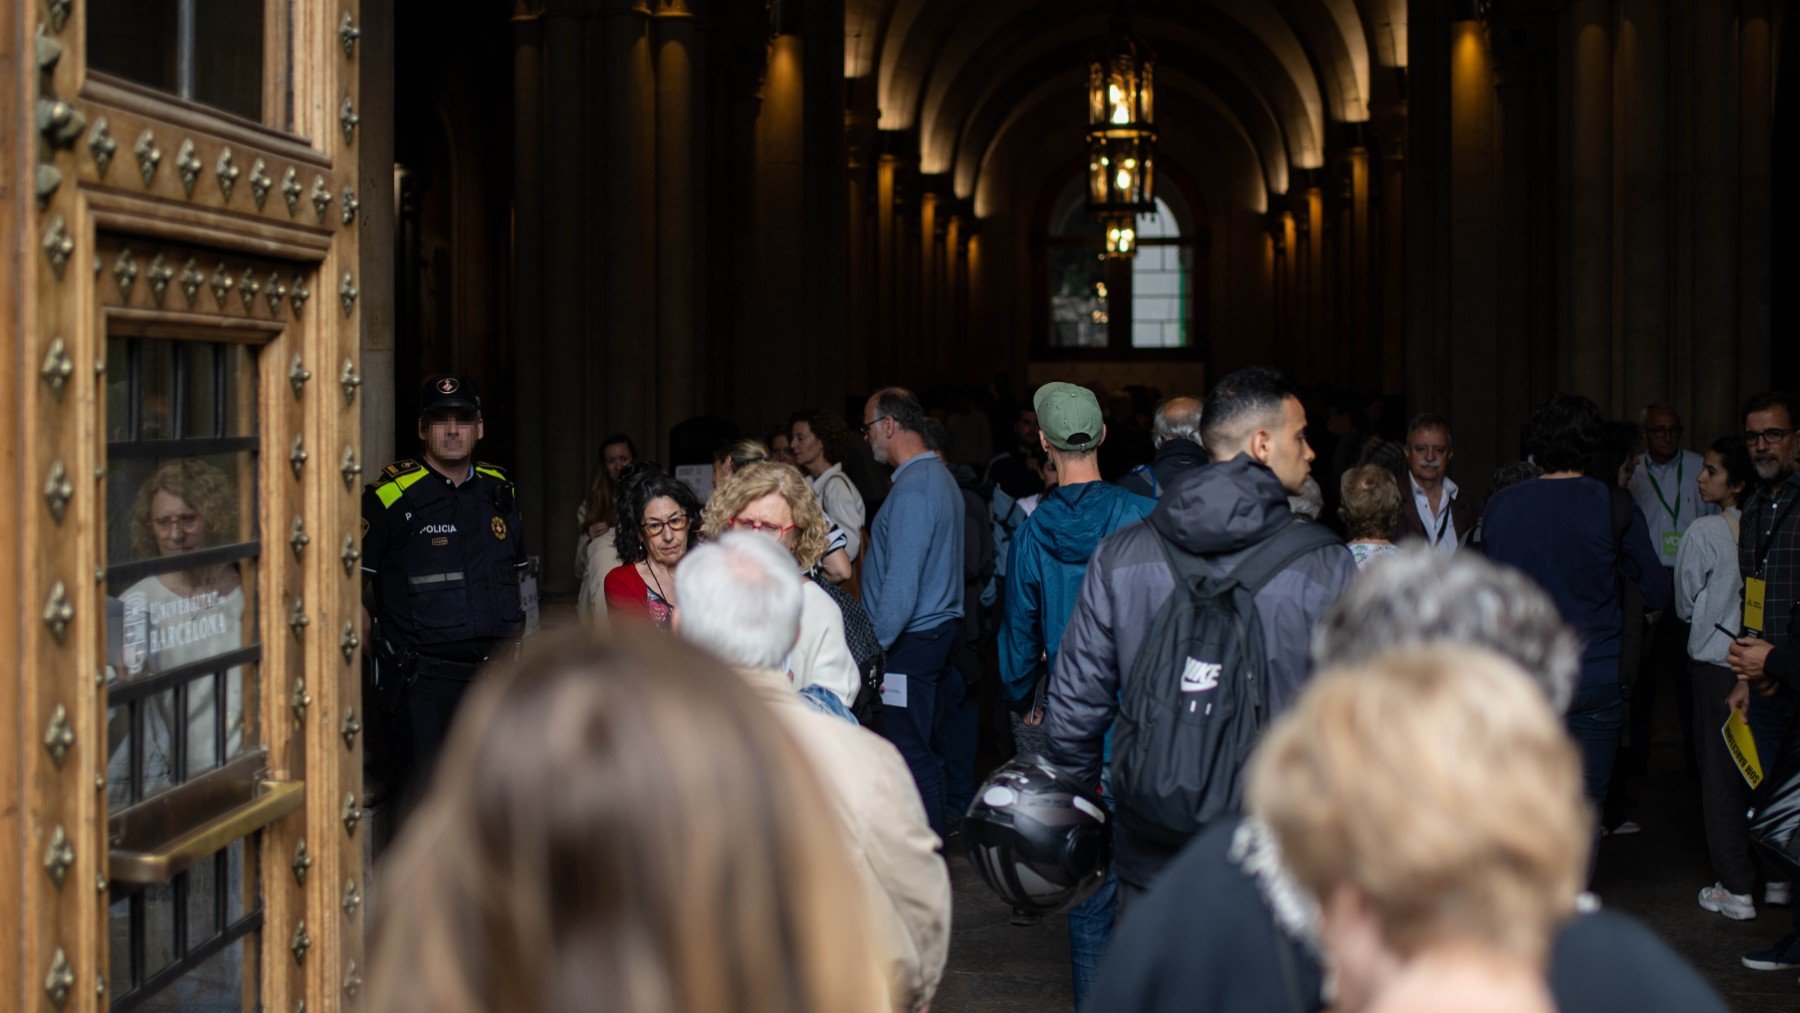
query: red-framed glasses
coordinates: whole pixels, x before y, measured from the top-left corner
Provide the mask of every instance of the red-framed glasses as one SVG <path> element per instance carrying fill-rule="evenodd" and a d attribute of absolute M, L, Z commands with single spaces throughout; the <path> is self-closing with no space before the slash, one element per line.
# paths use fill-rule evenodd
<path fill-rule="evenodd" d="M 727 526 L 736 531 L 752 531 L 769 535 L 772 537 L 779 538 L 789 532 L 797 529 L 797 524 L 778 525 L 740 516 L 734 516 L 727 521 Z"/>

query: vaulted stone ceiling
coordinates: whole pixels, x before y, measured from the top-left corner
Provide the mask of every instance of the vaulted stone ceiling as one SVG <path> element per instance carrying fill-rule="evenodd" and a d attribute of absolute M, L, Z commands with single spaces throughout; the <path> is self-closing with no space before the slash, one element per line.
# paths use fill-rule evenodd
<path fill-rule="evenodd" d="M 1406 48 L 1406 0 L 1138 0 L 1128 5 L 1132 30 L 1157 54 L 1158 125 L 1169 152 L 1229 152 L 1244 175 L 1206 197 L 1258 211 L 1289 189 L 1291 172 L 1323 165 L 1334 124 L 1364 123 L 1381 101 L 1398 101 Z M 957 198 L 972 198 L 978 217 L 995 213 L 1020 182 L 1002 177 L 1049 130 L 1067 131 L 1069 160 L 1079 159 L 1086 58 L 1106 37 L 1118 4 L 1105 0 L 846 0 L 845 77 L 872 86 L 881 129 L 916 138 L 920 172 L 947 175 Z"/>

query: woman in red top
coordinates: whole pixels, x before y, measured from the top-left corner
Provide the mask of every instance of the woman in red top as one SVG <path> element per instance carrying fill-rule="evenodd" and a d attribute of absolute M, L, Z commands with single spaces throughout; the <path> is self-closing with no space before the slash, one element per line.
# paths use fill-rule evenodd
<path fill-rule="evenodd" d="M 652 472 L 627 483 L 621 491 L 614 537 L 621 564 L 606 575 L 603 588 L 610 616 L 637 616 L 651 620 L 658 628 L 668 629 L 676 604 L 673 570 L 695 541 L 701 505 L 687 484 L 660 472 Z"/>

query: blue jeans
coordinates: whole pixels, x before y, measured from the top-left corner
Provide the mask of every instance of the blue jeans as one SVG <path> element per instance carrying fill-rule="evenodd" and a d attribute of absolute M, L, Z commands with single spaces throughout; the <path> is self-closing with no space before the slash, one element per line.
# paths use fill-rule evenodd
<path fill-rule="evenodd" d="M 938 688 L 948 671 L 960 624 L 955 619 L 924 631 L 902 633 L 887 651 L 886 680 L 905 680 L 905 706 L 884 703 L 876 721 L 876 730 L 896 746 L 914 778 L 930 825 L 940 838 L 945 837 L 943 757 L 933 750 L 938 712 L 937 703 Z"/>
<path fill-rule="evenodd" d="M 1565 718 L 1566 727 L 1578 746 L 1581 756 L 1585 795 L 1597 814 L 1604 803 L 1619 745 L 1624 719 L 1621 688 L 1615 683 L 1593 683 L 1577 687 Z"/>
<path fill-rule="evenodd" d="M 1115 918 L 1116 881 L 1109 866 L 1106 880 L 1096 892 L 1068 909 L 1067 916 L 1075 1009 L 1085 1009 L 1090 990 L 1108 946 Z M 1111 812 L 1110 769 L 1102 772 L 1102 794 Z"/>

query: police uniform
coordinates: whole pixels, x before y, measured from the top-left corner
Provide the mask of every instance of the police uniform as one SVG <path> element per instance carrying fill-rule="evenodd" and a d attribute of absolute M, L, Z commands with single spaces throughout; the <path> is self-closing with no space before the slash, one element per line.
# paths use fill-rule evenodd
<path fill-rule="evenodd" d="M 394 757 L 402 791 L 413 773 L 427 774 L 459 702 L 480 664 L 520 633 L 523 622 L 518 583 L 525 561 L 515 489 L 503 470 L 488 463 L 475 463 L 457 482 L 419 461 L 403 460 L 388 466 L 365 490 L 362 505 L 362 563 L 372 591 L 373 645 L 377 667 L 377 688 L 384 709 L 395 713 Z M 428 379 L 422 392 L 420 416 L 439 411 L 479 411 L 480 400 L 468 378 L 441 373 Z"/>

